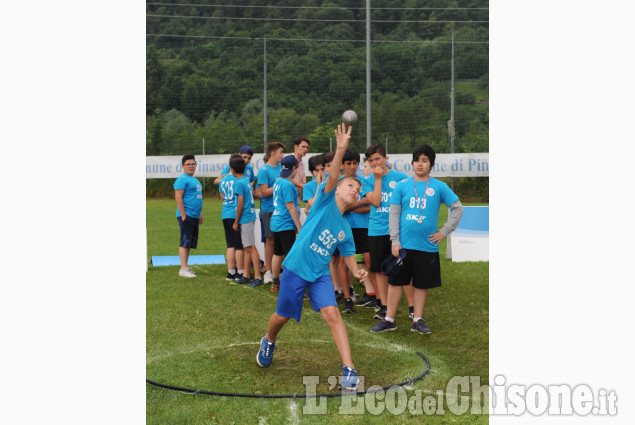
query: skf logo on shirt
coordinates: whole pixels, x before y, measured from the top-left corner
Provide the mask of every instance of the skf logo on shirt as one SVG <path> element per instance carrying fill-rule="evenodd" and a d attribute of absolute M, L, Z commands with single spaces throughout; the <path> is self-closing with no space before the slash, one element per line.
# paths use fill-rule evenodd
<path fill-rule="evenodd" d="M 343 230 L 339 232 L 338 236 L 338 240 L 341 241 L 344 239 L 345 235 L 344 231 Z"/>

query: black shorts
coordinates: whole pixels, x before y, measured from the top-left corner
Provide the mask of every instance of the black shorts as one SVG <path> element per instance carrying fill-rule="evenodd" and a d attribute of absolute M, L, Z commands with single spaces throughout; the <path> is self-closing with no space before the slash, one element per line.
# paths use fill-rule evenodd
<path fill-rule="evenodd" d="M 370 257 L 370 272 L 381 273 L 381 264 L 390 254 L 392 256 L 390 236 L 388 235 L 382 235 L 380 236 L 368 236 L 368 245 Z"/>
<path fill-rule="evenodd" d="M 353 235 L 355 247 L 355 253 L 360 254 L 369 252 L 368 241 L 368 228 L 352 228 Z"/>
<path fill-rule="evenodd" d="M 180 247 L 191 248 L 196 249 L 199 231 L 199 218 L 194 218 L 187 215 L 184 222 L 181 217 L 182 216 L 177 216 L 177 220 L 179 224 L 180 230 Z"/>
<path fill-rule="evenodd" d="M 409 284 L 412 279 L 412 286 L 418 289 L 428 289 L 441 286 L 441 276 L 439 252 L 429 252 L 406 249 L 406 256 L 403 261 L 403 267 L 397 275 L 388 279 L 388 284 L 396 286 L 405 286 Z"/>
<path fill-rule="evenodd" d="M 292 247 L 294 243 L 296 238 L 296 234 L 295 230 L 285 230 L 278 232 L 273 232 L 274 245 L 274 249 L 273 254 L 278 256 L 282 256 L 288 254 Z"/>
<path fill-rule="evenodd" d="M 235 221 L 232 217 L 228 219 L 222 219 L 225 234 L 226 244 L 227 248 L 233 248 L 237 250 L 243 250 L 242 239 L 241 241 L 240 229 L 236 231 L 232 228 Z"/>

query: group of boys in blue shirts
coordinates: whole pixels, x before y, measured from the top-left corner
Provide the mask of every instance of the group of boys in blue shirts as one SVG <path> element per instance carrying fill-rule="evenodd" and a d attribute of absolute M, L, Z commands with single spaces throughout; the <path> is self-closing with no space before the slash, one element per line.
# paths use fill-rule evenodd
<path fill-rule="evenodd" d="M 342 389 L 355 389 L 358 381 L 351 354 L 346 329 L 337 306 L 329 264 L 337 250 L 343 263 L 360 282 L 365 281 L 369 273 L 357 266 L 355 237 L 352 229 L 363 229 L 361 235 L 367 234 L 370 265 L 368 272 L 375 277 L 373 282 L 380 322 L 370 331 L 379 332 L 396 329 L 394 318 L 401 291 L 411 284 L 409 302 L 415 303 L 412 331 L 430 333 L 422 317 L 421 293 L 440 285 L 440 267 L 438 263 L 438 244 L 458 223 L 462 211 L 458 198 L 446 184 L 429 176 L 435 153 L 428 147 L 415 158 L 416 150 L 413 154 L 413 164 L 423 156 L 430 161 L 412 178 L 401 172 L 384 167 L 386 156 L 382 147 L 367 150 L 366 159 L 382 156 L 384 160 L 372 173 L 359 179 L 353 176 L 338 176 L 350 137 L 351 128 L 342 124 L 336 131 L 337 147 L 333 161 L 333 175 L 322 179 L 318 172 L 302 189 L 308 212 L 304 223 L 300 228 L 298 190 L 290 180 L 295 174 L 297 159 L 292 155 L 283 158 L 277 167 L 263 166 L 258 174 L 258 182 L 272 183 L 274 196 L 261 198 L 261 212 L 271 213 L 270 227 L 276 236 L 287 231 L 287 237 L 275 240 L 286 247 L 281 251 L 277 245 L 274 253 L 284 259 L 282 266 L 284 270 L 278 282 L 280 286 L 276 311 L 270 318 L 267 335 L 263 336 L 256 360 L 261 367 L 270 367 L 278 333 L 290 318 L 300 321 L 305 291 L 309 292 L 310 306 L 321 313 L 331 330 L 343 363 Z M 227 166 L 220 181 L 220 190 L 223 196 L 222 220 L 234 220 L 233 231 L 256 221 L 253 184 L 254 178 L 253 168 L 248 164 L 236 173 L 234 167 Z M 398 257 L 402 251 L 406 252 L 401 271 L 388 279 L 382 272 L 382 263 L 392 257 Z M 438 214 L 441 202 L 451 207 L 451 217 L 443 228 L 438 231 Z M 365 198 L 371 203 L 369 213 L 346 212 L 350 207 Z M 235 237 L 230 237 L 225 225 L 228 249 L 232 246 L 236 252 L 240 250 Z M 259 265 L 253 264 L 256 277 L 250 286 L 261 286 Z M 235 279 L 235 283 L 248 283 L 249 270 L 239 270 L 247 280 Z M 427 254 L 424 266 L 418 260 L 420 251 Z M 230 164 L 245 162 L 241 157 L 230 159 Z M 242 212 L 238 205 L 238 197 L 242 198 Z M 278 276 L 274 266 L 274 280 Z M 309 170 L 315 171 L 310 161 Z M 241 242 L 246 242 L 241 231 Z M 247 236 L 248 244 L 255 245 Z M 349 283 L 340 281 L 343 287 Z"/>

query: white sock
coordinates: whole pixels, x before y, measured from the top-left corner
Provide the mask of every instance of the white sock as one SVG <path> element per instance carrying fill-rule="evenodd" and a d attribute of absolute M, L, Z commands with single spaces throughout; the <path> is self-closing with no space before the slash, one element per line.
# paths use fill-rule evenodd
<path fill-rule="evenodd" d="M 413 320 L 413 322 L 419 322 L 417 321 L 422 320 L 422 317 L 414 317 Z"/>
<path fill-rule="evenodd" d="M 228 269 L 228 273 L 233 275 L 234 274 L 236 273 L 236 269 Z"/>
<path fill-rule="evenodd" d="M 391 318 L 387 316 L 386 315 L 385 320 L 386 320 L 392 323 L 394 323 L 395 319 L 393 318 Z"/>

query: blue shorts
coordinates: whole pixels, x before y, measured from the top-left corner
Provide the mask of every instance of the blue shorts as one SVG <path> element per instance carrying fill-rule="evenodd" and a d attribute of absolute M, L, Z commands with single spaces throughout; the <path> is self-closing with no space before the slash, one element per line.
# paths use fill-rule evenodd
<path fill-rule="evenodd" d="M 187 215 L 184 222 L 181 217 L 182 216 L 178 216 L 177 219 L 180 229 L 180 247 L 196 249 L 199 232 L 199 218 L 194 218 Z"/>
<path fill-rule="evenodd" d="M 316 312 L 322 308 L 328 306 L 337 306 L 330 274 L 324 275 L 319 278 L 314 282 L 307 281 L 289 270 L 285 268 L 281 276 L 276 313 L 281 316 L 289 318 L 293 318 L 299 323 L 302 311 L 305 289 L 308 288 L 311 305 Z"/>

